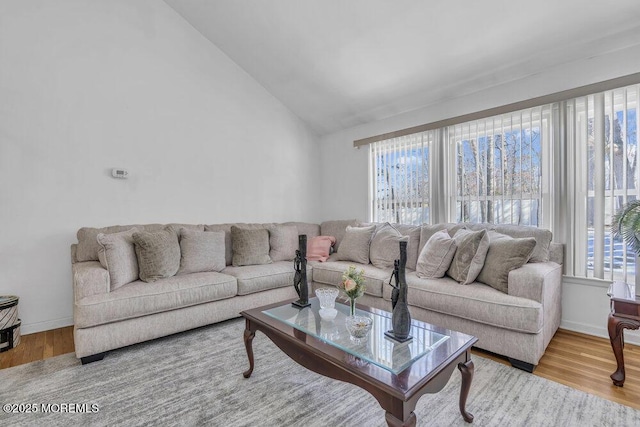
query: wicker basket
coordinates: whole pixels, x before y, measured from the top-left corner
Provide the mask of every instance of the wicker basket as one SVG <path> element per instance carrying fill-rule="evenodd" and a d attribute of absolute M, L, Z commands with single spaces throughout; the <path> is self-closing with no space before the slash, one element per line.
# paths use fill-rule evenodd
<path fill-rule="evenodd" d="M 21 322 L 18 316 L 18 297 L 14 296 L 0 296 L 0 352 L 6 351 L 13 348 L 19 344 L 20 340 L 20 328 Z"/>

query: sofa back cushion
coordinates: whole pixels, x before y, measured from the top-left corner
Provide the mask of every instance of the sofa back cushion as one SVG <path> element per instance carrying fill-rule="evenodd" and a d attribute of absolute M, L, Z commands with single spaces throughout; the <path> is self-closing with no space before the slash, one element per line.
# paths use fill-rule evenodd
<path fill-rule="evenodd" d="M 242 228 L 235 226 L 231 226 L 231 236 L 233 256 L 232 257 L 232 265 L 236 267 L 246 265 L 259 265 L 272 263 L 269 253 L 270 249 L 269 242 L 269 231 L 265 228 L 258 228 L 252 229 Z"/>
<path fill-rule="evenodd" d="M 354 227 L 358 225 L 358 220 L 353 219 L 351 220 L 335 220 L 322 222 L 320 227 L 320 231 L 321 235 L 330 236 L 335 237 L 336 241 L 334 247 L 334 251 L 339 252 L 339 247 L 345 235 L 347 226 L 351 226 Z"/>
<path fill-rule="evenodd" d="M 299 247 L 298 228 L 294 225 L 276 225 L 268 229 L 269 233 L 269 246 L 270 244 L 269 256 L 273 262 L 282 261 L 292 261 L 295 257 L 295 252 Z"/>
<path fill-rule="evenodd" d="M 225 268 L 226 264 L 225 259 L 225 233 L 222 231 L 195 231 L 181 228 L 179 241 L 180 245 L 180 266 L 177 274 L 184 274 L 202 272 L 220 271 Z"/>
<path fill-rule="evenodd" d="M 335 254 L 335 259 L 339 261 L 351 261 L 362 264 L 369 264 L 369 248 L 376 226 L 372 225 L 367 227 L 357 227 L 347 226 L 342 243 L 342 249 Z"/>
<path fill-rule="evenodd" d="M 300 222 L 287 222 L 280 224 L 285 226 L 292 225 L 296 226 L 298 231 L 298 235 L 302 234 L 307 235 L 307 241 L 310 241 L 311 238 L 316 237 L 320 235 L 320 226 L 319 224 Z"/>
<path fill-rule="evenodd" d="M 472 283 L 477 277 L 483 267 L 487 252 L 490 244 L 489 237 L 486 230 L 474 231 L 464 229 L 460 229 L 455 233 L 454 238 L 456 245 L 456 251 L 450 266 L 447 271 L 447 275 L 464 285 Z"/>
<path fill-rule="evenodd" d="M 128 283 L 138 280 L 139 274 L 138 264 L 134 245 L 133 234 L 137 232 L 138 228 L 132 228 L 128 230 L 108 234 L 98 233 L 96 238 L 99 248 L 99 260 L 103 267 L 107 269 L 109 273 L 111 291 L 112 291 Z"/>
<path fill-rule="evenodd" d="M 485 260 L 484 265 L 476 280 L 479 282 L 484 283 L 504 293 L 508 293 L 508 277 L 510 271 L 522 267 L 529 259 L 536 245 L 536 241 L 533 237 L 525 238 L 515 238 L 493 231 L 488 231 L 490 243 Z"/>
<path fill-rule="evenodd" d="M 166 227 L 165 229 L 153 232 L 145 231 L 134 232 L 132 236 L 135 246 L 135 250 L 138 262 L 139 272 L 140 279 L 146 282 L 153 282 L 160 279 L 175 276 L 179 269 L 181 257 L 179 241 L 175 229 L 171 227 Z"/>

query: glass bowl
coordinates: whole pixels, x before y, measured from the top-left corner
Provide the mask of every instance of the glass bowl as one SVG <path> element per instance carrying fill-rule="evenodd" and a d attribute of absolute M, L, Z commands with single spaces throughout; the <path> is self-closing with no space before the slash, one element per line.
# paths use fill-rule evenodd
<path fill-rule="evenodd" d="M 321 288 L 315 290 L 315 294 L 318 298 L 320 305 L 320 309 L 335 309 L 335 301 L 340 291 L 336 288 Z"/>
<path fill-rule="evenodd" d="M 346 328 L 350 334 L 352 342 L 360 343 L 368 335 L 372 327 L 373 322 L 371 318 L 363 316 L 350 316 L 346 318 L 345 323 Z"/>

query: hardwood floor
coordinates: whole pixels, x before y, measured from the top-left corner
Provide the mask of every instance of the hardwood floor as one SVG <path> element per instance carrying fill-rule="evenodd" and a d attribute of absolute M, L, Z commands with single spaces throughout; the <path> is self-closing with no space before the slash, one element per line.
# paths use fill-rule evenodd
<path fill-rule="evenodd" d="M 536 375 L 640 410 L 640 347 L 628 344 L 625 346 L 624 353 L 627 378 L 623 388 L 614 386 L 609 376 L 616 368 L 616 364 L 609 340 L 560 329 L 552 340 L 534 373 Z M 12 350 L 0 353 L 0 369 L 11 367 L 68 353 L 74 352 L 73 327 L 67 327 L 54 330 L 22 336 L 20 345 Z M 473 350 L 474 354 L 508 365 L 508 361 L 496 355 L 479 350 Z"/>

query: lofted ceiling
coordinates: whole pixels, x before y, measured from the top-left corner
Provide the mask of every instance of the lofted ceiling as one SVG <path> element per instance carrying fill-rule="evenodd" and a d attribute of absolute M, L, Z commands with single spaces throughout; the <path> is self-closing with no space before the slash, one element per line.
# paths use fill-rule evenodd
<path fill-rule="evenodd" d="M 320 135 L 388 117 L 538 73 L 563 63 L 593 56 L 640 44 L 640 0 L 541 0 L 533 1 L 493 0 L 242 0 L 166 0 L 164 1 Z"/>

